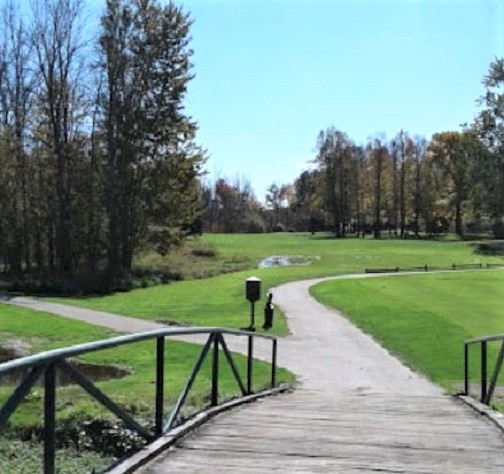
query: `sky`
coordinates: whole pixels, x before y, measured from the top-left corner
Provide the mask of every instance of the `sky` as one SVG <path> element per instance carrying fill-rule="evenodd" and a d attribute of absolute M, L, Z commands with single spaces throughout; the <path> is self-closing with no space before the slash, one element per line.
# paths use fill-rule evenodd
<path fill-rule="evenodd" d="M 251 183 L 258 199 L 264 201 L 266 190 L 272 184 L 292 183 L 315 157 L 317 134 L 331 125 L 347 133 L 357 144 L 364 144 L 368 138 L 384 133 L 390 139 L 401 129 L 428 138 L 435 132 L 460 129 L 462 123 L 471 122 L 478 109 L 476 101 L 484 92 L 482 80 L 494 58 L 504 56 L 504 0 L 186 0 L 180 2 L 193 16 L 192 42 L 195 77 L 189 87 L 185 109 L 199 124 L 198 141 L 208 152 L 207 179 L 212 181 L 219 177 Z"/>

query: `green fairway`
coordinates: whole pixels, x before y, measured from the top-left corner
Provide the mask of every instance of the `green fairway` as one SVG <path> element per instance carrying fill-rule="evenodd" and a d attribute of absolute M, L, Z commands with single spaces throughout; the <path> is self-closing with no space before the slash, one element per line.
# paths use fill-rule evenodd
<path fill-rule="evenodd" d="M 263 302 L 267 289 L 284 282 L 345 273 L 362 273 L 365 268 L 426 265 L 433 266 L 448 266 L 454 263 L 504 262 L 503 257 L 488 257 L 475 254 L 472 245 L 466 242 L 454 241 L 449 242 L 416 240 L 333 239 L 326 235 L 316 235 L 289 233 L 272 234 L 205 234 L 202 242 L 214 245 L 222 258 L 232 260 L 251 260 L 256 265 L 266 256 L 281 255 L 316 257 L 311 265 L 257 269 L 222 275 L 209 279 L 180 282 L 101 297 L 73 298 L 51 298 L 55 301 L 152 320 L 163 319 L 194 325 L 222 326 L 236 328 L 248 326 L 249 306 L 244 297 L 244 280 L 252 275 L 263 279 Z M 287 334 L 285 319 L 276 311 L 273 332 L 277 334 Z M 258 302 L 258 326 L 262 320 L 262 305 Z"/>
<path fill-rule="evenodd" d="M 463 373 L 463 342 L 470 338 L 504 332 L 504 271 L 496 270 L 468 272 L 390 276 L 369 279 L 325 282 L 312 288 L 312 294 L 323 303 L 341 310 L 349 319 L 366 332 L 373 335 L 383 346 L 395 354 L 413 369 L 423 373 L 434 381 L 451 390 L 461 389 Z M 490 360 L 494 359 L 496 347 L 490 349 Z M 472 367 L 477 368 L 475 353 L 472 358 Z"/>

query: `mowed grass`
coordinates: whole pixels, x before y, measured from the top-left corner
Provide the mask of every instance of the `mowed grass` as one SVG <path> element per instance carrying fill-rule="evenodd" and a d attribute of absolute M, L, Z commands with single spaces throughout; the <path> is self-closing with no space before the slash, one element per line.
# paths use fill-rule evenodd
<path fill-rule="evenodd" d="M 247 326 L 249 321 L 249 305 L 244 296 L 244 281 L 252 275 L 263 279 L 263 299 L 256 306 L 257 327 L 262 323 L 262 303 L 268 290 L 284 282 L 339 274 L 362 273 L 366 268 L 427 265 L 432 266 L 448 266 L 454 263 L 504 263 L 503 257 L 488 257 L 475 254 L 471 243 L 411 240 L 333 239 L 326 235 L 312 235 L 299 233 L 280 233 L 276 234 L 204 234 L 201 242 L 215 246 L 221 258 L 232 260 L 251 260 L 256 266 L 263 258 L 274 255 L 302 256 L 316 258 L 310 265 L 256 269 L 227 274 L 203 280 L 185 281 L 101 297 L 71 298 L 50 298 L 54 301 L 151 320 L 165 319 L 185 324 L 204 326 L 218 326 L 238 328 Z M 287 334 L 288 330 L 284 317 L 277 308 L 272 332 L 276 334 Z"/>
<path fill-rule="evenodd" d="M 32 353 L 112 337 L 115 333 L 95 326 L 52 315 L 0 303 L 0 343 L 15 340 L 28 344 Z M 90 362 L 104 364 L 116 364 L 130 369 L 132 373 L 124 378 L 98 382 L 99 387 L 128 410 L 139 413 L 148 418 L 152 417 L 155 392 L 154 393 L 156 341 L 152 340 L 83 355 L 80 359 Z M 199 345 L 167 340 L 166 348 L 165 401 L 167 409 L 173 404 L 190 372 L 201 349 Z M 58 404 L 63 410 L 65 417 L 72 417 L 75 413 L 88 411 L 91 416 L 98 408 L 90 408 L 91 400 L 80 388 L 73 386 L 58 388 Z M 192 393 L 187 403 L 191 409 L 200 408 L 208 402 L 211 377 L 210 357 L 209 356 L 197 380 Z M 12 419 L 15 425 L 40 423 L 40 396 L 31 396 L 23 409 L 15 413 Z M 220 395 L 222 399 L 233 397 L 239 394 L 239 389 L 224 358 L 220 357 Z M 254 386 L 255 390 L 268 386 L 271 370 L 268 364 L 256 360 L 254 367 Z M 246 372 L 246 357 L 235 355 L 236 363 L 244 380 Z M 293 382 L 293 376 L 284 370 L 279 369 L 279 382 L 289 383 Z M 4 399 L 11 390 L 3 386 L 0 390 L 0 398 Z"/>
<path fill-rule="evenodd" d="M 411 368 L 422 373 L 451 391 L 461 390 L 463 375 L 463 344 L 465 340 L 491 334 L 504 333 L 504 270 L 484 270 L 479 271 L 430 274 L 387 276 L 358 280 L 324 282 L 311 289 L 313 295 L 325 304 L 339 309 L 356 325 L 375 337 L 383 346 L 395 354 Z M 476 382 L 479 371 L 479 360 L 476 347 L 471 353 L 472 379 Z M 492 346 L 489 353 L 490 360 L 495 360 L 497 346 Z"/>

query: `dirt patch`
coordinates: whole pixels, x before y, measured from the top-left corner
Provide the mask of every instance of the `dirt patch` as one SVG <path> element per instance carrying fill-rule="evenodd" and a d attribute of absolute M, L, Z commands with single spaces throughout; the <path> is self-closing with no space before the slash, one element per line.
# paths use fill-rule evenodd
<path fill-rule="evenodd" d="M 156 323 L 174 327 L 188 327 L 191 325 L 190 324 L 185 322 L 177 321 L 166 319 L 156 319 L 155 321 Z"/>
<path fill-rule="evenodd" d="M 0 363 L 6 362 L 14 359 L 24 357 L 30 355 L 30 345 L 25 341 L 17 339 L 9 339 L 3 343 L 0 347 Z"/>
<path fill-rule="evenodd" d="M 70 363 L 86 377 L 95 382 L 100 381 L 123 378 L 132 373 L 130 368 L 114 364 L 98 364 L 86 362 L 78 359 L 68 359 L 67 361 Z M 24 341 L 17 339 L 11 339 L 4 342 L 0 347 L 0 363 L 6 362 L 30 355 L 30 345 Z M 25 370 L 14 370 L 0 377 L 0 386 L 13 385 L 19 383 L 25 374 Z M 74 383 L 68 376 L 59 370 L 57 370 L 57 384 L 60 386 L 70 385 Z M 37 384 L 42 385 L 42 378 Z"/>
<path fill-rule="evenodd" d="M 97 364 L 86 362 L 76 359 L 68 359 L 69 362 L 85 376 L 94 382 L 123 378 L 133 373 L 132 369 L 115 364 Z M 59 371 L 57 373 L 57 383 L 63 386 L 75 383 L 64 374 Z"/>

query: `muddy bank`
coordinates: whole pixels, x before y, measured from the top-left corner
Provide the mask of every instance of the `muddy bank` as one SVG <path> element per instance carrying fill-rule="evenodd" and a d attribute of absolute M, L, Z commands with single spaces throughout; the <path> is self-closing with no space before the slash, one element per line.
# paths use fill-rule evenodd
<path fill-rule="evenodd" d="M 84 375 L 91 380 L 96 382 L 113 379 L 119 379 L 131 374 L 132 370 L 130 368 L 114 364 L 97 364 L 71 358 L 67 360 L 71 364 Z M 14 339 L 4 342 L 0 347 L 0 363 L 6 362 L 30 355 L 29 346 L 26 342 Z M 0 377 L 0 386 L 15 385 L 20 382 L 26 371 L 20 370 L 14 370 Z M 57 369 L 57 385 L 62 386 L 70 385 L 74 383 L 68 376 L 61 371 Z M 42 377 L 37 384 L 40 385 L 44 382 Z"/>

